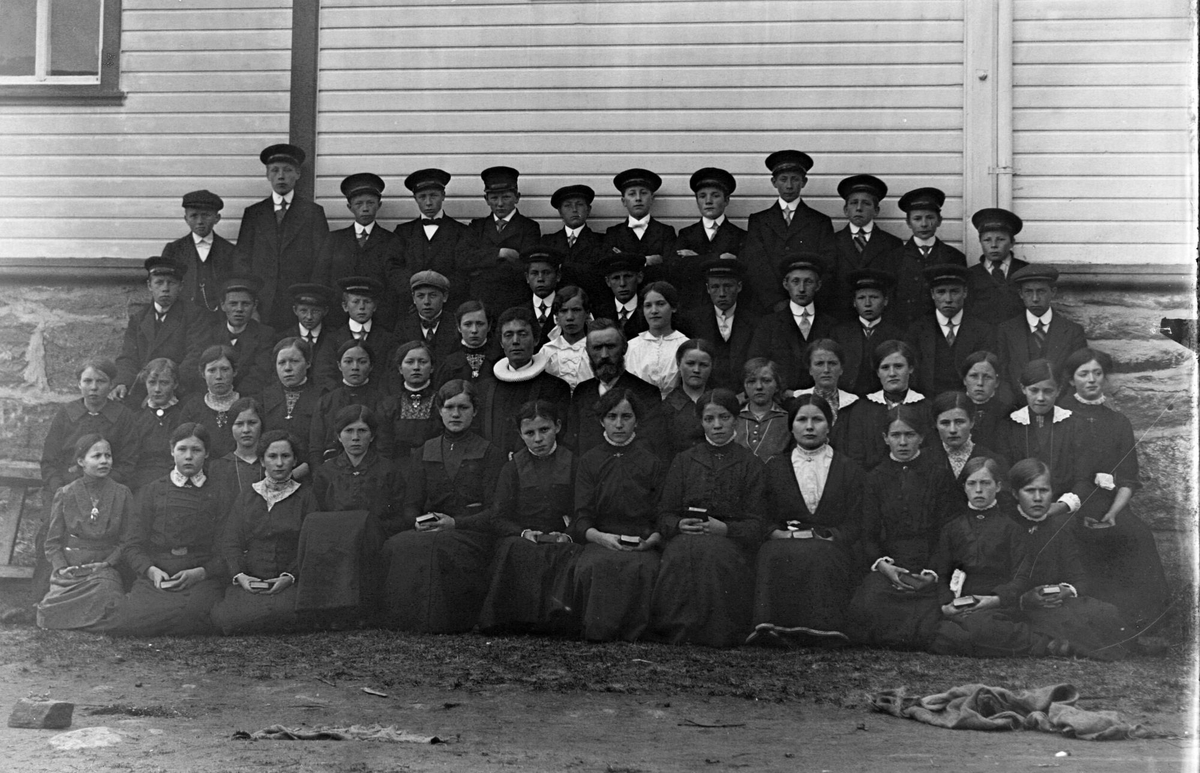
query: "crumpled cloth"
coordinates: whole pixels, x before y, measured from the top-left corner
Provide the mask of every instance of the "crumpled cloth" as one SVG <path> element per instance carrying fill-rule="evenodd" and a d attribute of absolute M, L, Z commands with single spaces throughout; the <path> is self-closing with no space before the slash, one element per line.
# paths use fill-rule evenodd
<path fill-rule="evenodd" d="M 1059 684 L 1027 691 L 1013 692 L 1003 688 L 969 683 L 941 693 L 920 697 L 908 696 L 904 687 L 882 691 L 870 698 L 873 710 L 944 728 L 993 731 L 1027 729 L 1055 733 L 1084 740 L 1116 740 L 1157 737 L 1155 733 L 1138 724 L 1129 724 L 1118 712 L 1085 710 L 1074 706 L 1079 697 L 1078 690 L 1070 684 Z"/>
<path fill-rule="evenodd" d="M 373 724 L 371 725 L 354 725 L 347 727 L 288 728 L 281 725 L 273 725 L 255 732 L 239 731 L 234 733 L 233 738 L 241 740 L 328 740 L 336 741 L 353 740 L 409 743 L 430 744 L 445 743 L 437 736 L 420 736 L 395 727 Z"/>

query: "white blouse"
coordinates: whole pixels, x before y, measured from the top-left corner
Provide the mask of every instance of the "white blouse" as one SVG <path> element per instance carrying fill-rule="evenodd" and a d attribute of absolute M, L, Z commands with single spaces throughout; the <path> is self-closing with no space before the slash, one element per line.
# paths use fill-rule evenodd
<path fill-rule="evenodd" d="M 675 358 L 676 350 L 689 338 L 678 330 L 660 338 L 646 331 L 640 334 L 629 342 L 625 358 L 625 366 L 627 371 L 658 387 L 663 398 L 678 384 L 679 372 Z"/>
<path fill-rule="evenodd" d="M 834 453 L 832 448 L 826 443 L 820 448 L 810 452 L 797 446 L 792 449 L 791 460 L 796 480 L 803 498 L 810 512 L 815 515 L 825 487 Z"/>
<path fill-rule="evenodd" d="M 567 382 L 573 391 L 582 382 L 592 378 L 594 374 L 586 348 L 586 335 L 574 344 L 567 343 L 555 327 L 550 339 L 542 348 L 539 353 L 549 357 L 545 371 Z"/>

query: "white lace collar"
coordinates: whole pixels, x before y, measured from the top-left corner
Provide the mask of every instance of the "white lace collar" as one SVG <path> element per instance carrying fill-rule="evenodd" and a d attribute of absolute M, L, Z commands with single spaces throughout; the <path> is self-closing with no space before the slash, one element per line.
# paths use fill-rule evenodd
<path fill-rule="evenodd" d="M 925 399 L 924 395 L 910 388 L 907 394 L 900 404 L 910 404 L 918 402 Z M 880 390 L 866 396 L 867 399 L 875 403 L 880 404 L 885 406 L 890 404 L 884 395 L 884 391 Z"/>
<path fill-rule="evenodd" d="M 1024 407 L 1010 414 L 1010 418 L 1015 422 L 1023 426 L 1029 426 L 1031 423 L 1031 414 L 1028 407 Z M 1054 406 L 1053 413 L 1052 423 L 1058 423 L 1065 420 L 1072 415 L 1072 412 L 1059 406 Z"/>

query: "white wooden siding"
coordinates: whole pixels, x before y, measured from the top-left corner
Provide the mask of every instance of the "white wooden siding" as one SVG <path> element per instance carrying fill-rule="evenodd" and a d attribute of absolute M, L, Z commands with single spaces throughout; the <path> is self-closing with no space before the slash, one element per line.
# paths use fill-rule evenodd
<path fill-rule="evenodd" d="M 217 232 L 235 238 L 242 209 L 268 192 L 257 157 L 262 146 L 287 139 L 290 71 L 291 1 L 285 0 L 123 0 L 121 86 L 128 95 L 124 105 L 110 107 L 0 106 L 0 257 L 109 257 L 142 258 L 159 252 L 164 243 L 187 233 L 180 204 L 183 192 L 205 187 L 221 195 L 227 203 Z"/>
<path fill-rule="evenodd" d="M 1196 73 L 1190 4 L 1185 0 L 1094 0 L 1016 0 L 1014 7 L 1014 208 L 1026 221 L 1020 252 L 1030 260 L 1059 263 L 1187 263 L 1195 260 L 1197 187 L 1192 102 Z"/>
<path fill-rule="evenodd" d="M 561 185 L 583 181 L 598 190 L 592 225 L 601 229 L 625 215 L 610 179 L 623 168 L 645 165 L 664 177 L 654 214 L 678 227 L 698 218 L 687 180 L 703 165 L 724 166 L 737 176 L 740 185 L 728 213 L 739 223 L 775 197 L 763 159 L 774 150 L 794 147 L 811 153 L 816 163 L 804 199 L 841 222 L 841 201 L 835 190 L 838 179 L 861 171 L 880 175 L 895 193 L 884 204 L 883 226 L 904 237 L 909 236 L 894 202 L 908 188 L 934 184 L 948 192 L 946 233 L 954 238 L 961 218 L 963 37 L 962 0 L 915 2 L 753 0 L 684 2 L 547 2 L 516 0 L 458 3 L 417 0 L 326 0 L 322 2 L 316 188 L 335 228 L 350 222 L 337 185 L 349 173 L 371 169 L 390 185 L 381 218 L 388 222 L 416 217 L 416 208 L 401 181 L 418 167 L 439 166 L 453 174 L 446 211 L 462 219 L 486 214 L 479 172 L 488 165 L 509 164 L 521 170 L 522 212 L 542 221 L 544 231 L 561 227 L 547 199 Z"/>

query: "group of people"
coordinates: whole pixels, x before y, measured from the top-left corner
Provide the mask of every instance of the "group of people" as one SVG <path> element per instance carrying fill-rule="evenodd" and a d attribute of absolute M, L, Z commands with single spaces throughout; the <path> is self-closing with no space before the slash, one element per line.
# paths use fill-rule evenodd
<path fill-rule="evenodd" d="M 367 624 L 424 632 L 505 631 L 726 646 L 748 643 L 823 646 L 857 643 L 959 654 L 1121 657 L 1147 640 L 1170 604 L 1152 533 L 1129 506 L 1140 485 L 1133 428 L 1104 398 L 1113 362 L 1053 307 L 1058 272 L 1011 255 L 1021 219 L 1002 209 L 975 213 L 983 255 L 976 266 L 936 237 L 944 194 L 922 187 L 899 199 L 914 236 L 903 242 L 873 223 L 887 186 L 872 175 L 855 175 L 839 184 L 848 225 L 840 231 L 799 199 L 813 159 L 795 150 L 766 158 L 780 200 L 739 228 L 723 216 L 736 182 L 724 169 L 702 168 L 690 180 L 702 219 L 678 233 L 648 215 L 660 178 L 646 169 L 626 170 L 614 179 L 630 217 L 601 237 L 586 227 L 594 192 L 583 184 L 564 187 L 551 197 L 565 228 L 547 236 L 517 211 L 517 171 L 499 166 L 482 173 L 491 214 L 464 226 L 441 212 L 449 174 L 424 169 L 405 180 L 424 216 L 389 232 L 375 221 L 385 183 L 373 174 L 351 175 L 342 184 L 355 225 L 329 234 L 320 207 L 293 196 L 304 153 L 284 144 L 262 152 L 273 196 L 246 209 L 236 248 L 213 233 L 222 201 L 205 190 L 184 196 L 189 235 L 146 262 L 151 303 L 134 308 L 118 360 L 89 359 L 78 368 L 81 399 L 65 404 L 52 422 L 41 463 L 48 505 L 34 587 L 39 625 L 128 635 L 252 633 Z"/>

